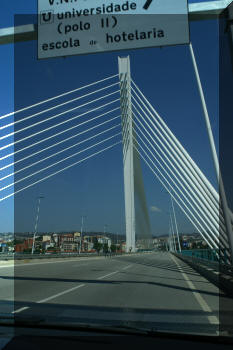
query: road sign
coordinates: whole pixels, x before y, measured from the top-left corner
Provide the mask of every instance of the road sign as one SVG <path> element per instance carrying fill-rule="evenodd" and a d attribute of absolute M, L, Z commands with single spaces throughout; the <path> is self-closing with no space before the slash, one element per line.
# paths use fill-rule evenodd
<path fill-rule="evenodd" d="M 183 44 L 189 43 L 188 9 L 187 0 L 38 0 L 38 59 L 53 57 L 64 56 L 130 49 Z"/>

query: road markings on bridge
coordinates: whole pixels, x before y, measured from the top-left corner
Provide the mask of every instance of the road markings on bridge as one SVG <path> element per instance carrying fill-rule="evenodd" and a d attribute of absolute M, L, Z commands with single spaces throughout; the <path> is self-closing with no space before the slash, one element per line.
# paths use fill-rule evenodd
<path fill-rule="evenodd" d="M 35 303 L 44 303 L 51 300 L 68 293 L 78 289 L 85 286 L 87 284 L 82 284 L 77 286 L 51 296 L 38 301 Z M 119 272 L 120 271 L 115 271 L 110 273 L 109 273 L 103 276 L 98 277 L 97 279 L 100 280 L 110 276 Z M 23 307 L 19 309 L 12 312 L 13 313 L 19 313 L 25 310 L 29 309 L 29 307 Z"/>
<path fill-rule="evenodd" d="M 82 287 L 86 285 L 84 284 L 82 284 L 64 291 L 56 294 L 47 298 L 41 300 L 36 302 L 37 303 L 44 303 L 58 297 L 73 291 Z M 110 273 L 109 273 L 103 276 L 98 277 L 98 278 L 96 279 L 101 280 L 105 278 L 113 275 L 119 272 L 120 271 L 115 271 Z M 29 309 L 29 307 L 23 307 L 19 309 L 12 312 L 13 313 L 19 313 L 25 310 Z M 131 264 L 122 268 L 122 270 L 125 270 L 132 266 L 132 264 Z M 34 265 L 37 263 L 33 264 Z M 32 265 L 31 263 L 30 265 Z"/>
<path fill-rule="evenodd" d="M 36 302 L 37 303 L 44 303 L 58 297 L 68 293 L 84 286 L 86 285 L 84 284 L 82 284 L 77 286 L 64 291 L 56 294 L 47 298 L 41 300 Z M 13 313 L 19 313 L 25 310 L 29 309 L 29 307 L 23 307 L 19 309 L 12 312 Z"/>
<path fill-rule="evenodd" d="M 103 276 L 96 278 L 99 280 L 104 279 L 106 277 L 110 276 L 119 272 L 120 271 L 117 271 L 113 272 Z"/>
<path fill-rule="evenodd" d="M 47 298 L 45 298 L 36 302 L 37 303 L 44 303 L 51 300 L 68 293 L 78 289 L 85 286 L 87 284 L 82 284 L 64 291 L 56 294 Z M 109 273 L 103 276 L 98 277 L 98 278 L 96 279 L 101 280 L 105 278 L 115 274 L 119 272 L 120 271 L 115 271 L 110 273 Z M 19 309 L 12 312 L 13 313 L 18 313 L 23 311 L 27 309 L 29 309 L 29 307 L 23 307 Z M 128 265 L 124 268 L 123 269 L 129 268 L 133 264 L 129 265 Z"/>
<path fill-rule="evenodd" d="M 82 287 L 86 285 L 84 284 L 79 285 L 77 286 L 64 291 L 56 294 L 47 298 L 43 299 L 39 301 L 36 302 L 39 303 L 43 303 L 58 297 L 73 291 Z"/>
<path fill-rule="evenodd" d="M 188 277 L 184 272 L 182 268 L 173 255 L 171 255 L 172 258 L 176 265 L 177 265 L 178 269 L 181 273 L 188 285 L 190 289 L 191 289 L 194 296 L 204 312 L 209 312 L 209 313 L 213 312 L 209 306 L 199 292 L 195 291 L 196 287 L 194 285 L 189 279 Z M 209 323 L 214 324 L 219 324 L 219 320 L 217 316 L 207 316 Z"/>
<path fill-rule="evenodd" d="M 22 307 L 22 308 L 15 310 L 11 313 L 15 314 L 13 313 L 19 313 L 27 309 L 29 309 L 29 307 Z"/>

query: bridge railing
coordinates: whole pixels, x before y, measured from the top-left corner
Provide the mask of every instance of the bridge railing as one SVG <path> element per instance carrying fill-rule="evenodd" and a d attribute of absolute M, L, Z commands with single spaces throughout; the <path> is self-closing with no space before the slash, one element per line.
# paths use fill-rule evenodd
<path fill-rule="evenodd" d="M 218 249 L 191 249 L 189 250 L 182 250 L 181 253 L 184 256 L 188 256 L 203 260 L 206 260 L 212 262 L 217 262 L 222 265 L 229 265 L 229 262 L 227 254 L 227 250 L 224 251 L 222 250 L 223 255 L 222 253 L 220 256 L 220 253 Z"/>
<path fill-rule="evenodd" d="M 85 252 L 78 254 L 80 253 L 60 253 L 40 254 L 36 253 L 32 254 L 28 253 L 0 253 L 0 261 L 17 260 L 41 259 L 65 258 L 87 257 L 110 256 L 112 257 L 124 255 L 132 255 L 140 253 L 150 253 L 153 251 L 149 250 L 143 250 L 141 251 L 134 252 L 128 253 L 123 251 L 113 252 L 110 254 L 105 254 L 104 252 L 100 252 L 99 254 L 96 252 Z"/>
<path fill-rule="evenodd" d="M 182 253 L 172 253 L 177 257 L 185 262 L 210 281 L 216 285 L 222 290 L 226 292 L 233 297 L 233 266 L 219 261 L 214 260 L 215 258 L 207 258 L 212 256 L 207 254 L 209 253 L 202 253 L 198 252 L 199 250 L 189 250 L 185 251 L 182 251 Z M 212 257 L 215 257 L 214 252 Z"/>
<path fill-rule="evenodd" d="M 214 261 L 218 262 L 218 253 L 216 249 L 193 249 L 191 250 L 182 250 L 181 253 L 182 255 L 187 256 L 195 257 L 201 259 L 209 260 L 210 261 Z"/>

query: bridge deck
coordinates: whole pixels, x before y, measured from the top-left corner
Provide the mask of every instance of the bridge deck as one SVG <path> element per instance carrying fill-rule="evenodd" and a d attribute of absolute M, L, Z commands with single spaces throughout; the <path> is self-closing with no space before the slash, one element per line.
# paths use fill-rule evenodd
<path fill-rule="evenodd" d="M 79 258 L 53 262 L 49 261 L 21 263 L 15 266 L 14 289 L 15 304 L 14 308 L 16 317 L 32 317 L 35 321 L 39 319 L 46 321 L 54 320 L 111 325 L 127 324 L 132 326 L 149 328 L 153 327 L 158 330 L 165 330 L 175 332 L 186 332 L 212 334 L 216 335 L 219 328 L 219 289 L 201 276 L 185 263 L 168 253 L 156 252 L 152 253 L 129 255 L 114 257 Z M 8 313 L 13 311 L 12 299 L 13 271 L 12 267 L 0 267 L 1 282 L 0 297 L 0 313 Z M 223 299 L 225 298 L 227 308 L 227 297 L 220 293 Z"/>

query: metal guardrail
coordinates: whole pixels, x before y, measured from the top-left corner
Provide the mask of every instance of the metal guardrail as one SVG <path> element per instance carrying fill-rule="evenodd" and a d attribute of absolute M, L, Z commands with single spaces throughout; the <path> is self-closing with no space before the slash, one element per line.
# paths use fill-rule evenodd
<path fill-rule="evenodd" d="M 215 259 L 212 259 L 214 255 L 212 256 L 211 254 L 211 259 L 207 259 L 207 257 L 205 254 L 201 255 L 201 253 L 199 256 L 194 254 L 190 255 L 186 254 L 185 255 L 183 251 L 180 255 L 180 253 L 177 253 L 177 256 L 182 258 L 183 257 L 188 261 L 197 264 L 211 268 L 220 273 L 225 274 L 232 276 L 233 276 L 233 266 L 225 263 L 223 262 L 215 261 Z"/>
<path fill-rule="evenodd" d="M 182 249 L 181 254 L 185 256 L 189 256 L 198 258 L 203 259 L 210 261 L 217 262 L 219 261 L 218 256 L 219 253 L 217 249 L 191 249 L 187 250 L 183 250 Z"/>
<path fill-rule="evenodd" d="M 215 271 L 219 271 L 219 266 L 220 266 L 219 262 L 213 261 L 208 260 L 199 258 L 198 257 L 185 255 L 178 253 L 172 253 L 176 256 L 183 260 L 188 262 L 197 264 L 202 265 L 204 266 L 213 268 Z"/>
<path fill-rule="evenodd" d="M 4 254 L 0 254 L 0 260 L 18 260 L 37 259 L 41 259 L 60 258 L 79 257 L 83 257 L 98 256 L 98 254 L 99 253 L 66 253 L 52 254 L 54 253 L 48 254 L 35 254 L 37 253 L 31 254 L 26 253 L 12 254 L 6 254 L 2 253 Z M 99 255 L 103 255 L 104 254 L 99 254 Z"/>
<path fill-rule="evenodd" d="M 10 260 L 14 259 L 14 255 L 12 254 L 5 254 L 1 253 L 0 256 L 0 261 L 3 260 Z"/>
<path fill-rule="evenodd" d="M 53 254 L 55 253 L 47 254 L 35 254 L 37 253 L 31 254 L 26 253 L 10 254 L 0 253 L 0 261 L 15 260 L 21 260 L 38 259 L 42 259 L 61 258 L 82 257 L 105 256 L 106 254 L 104 253 L 99 253 L 99 255 L 96 251 L 96 253 L 65 253 Z M 134 252 L 128 253 L 114 253 L 108 254 L 106 255 L 114 257 L 112 256 L 131 255 L 141 253 L 150 253 L 150 251 L 141 251 L 143 252 L 138 252 L 132 253 Z"/>

